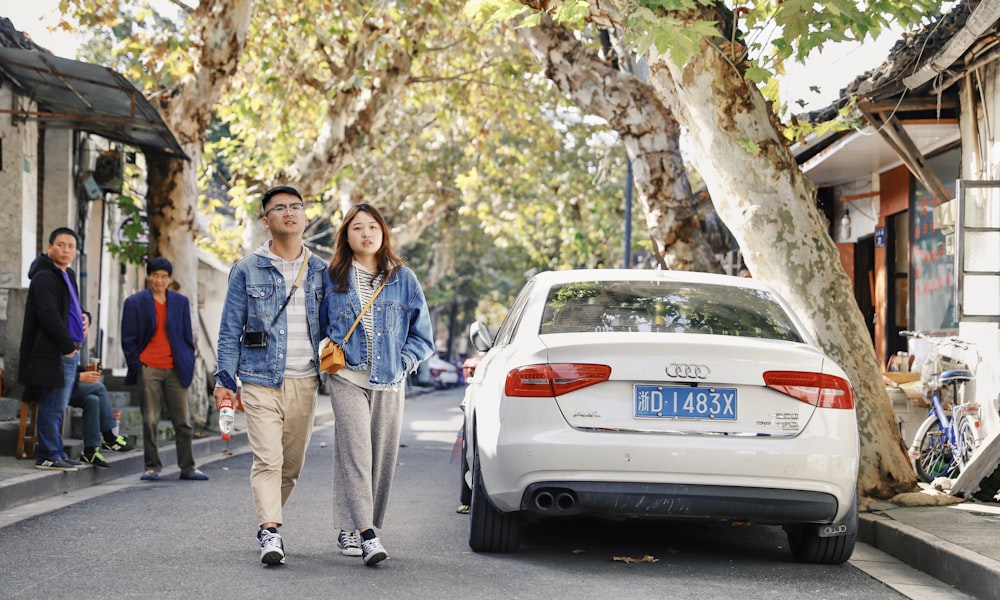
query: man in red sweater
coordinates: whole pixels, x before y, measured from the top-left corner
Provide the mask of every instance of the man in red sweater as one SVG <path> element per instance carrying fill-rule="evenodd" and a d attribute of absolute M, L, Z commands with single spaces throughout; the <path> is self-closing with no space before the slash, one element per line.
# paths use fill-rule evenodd
<path fill-rule="evenodd" d="M 156 441 L 162 404 L 166 403 L 167 413 L 174 427 L 177 458 L 181 471 L 180 478 L 187 480 L 207 480 L 208 476 L 196 468 L 192 448 L 193 429 L 190 423 L 187 390 L 193 378 L 195 355 L 189 302 L 187 297 L 168 289 L 172 274 L 172 264 L 165 257 L 153 257 L 147 263 L 147 289 L 134 294 L 125 300 L 122 313 L 121 344 L 128 368 L 126 383 L 136 383 L 141 373 L 143 383 L 144 397 L 141 407 L 143 419 L 143 443 L 146 469 L 140 479 L 158 481 L 162 467 Z"/>

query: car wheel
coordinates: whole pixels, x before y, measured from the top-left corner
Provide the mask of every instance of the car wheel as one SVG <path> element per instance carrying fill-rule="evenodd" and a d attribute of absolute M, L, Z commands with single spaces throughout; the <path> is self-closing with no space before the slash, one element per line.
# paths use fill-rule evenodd
<path fill-rule="evenodd" d="M 843 535 L 831 537 L 823 537 L 819 535 L 820 527 L 815 525 L 790 525 L 785 527 L 790 549 L 795 560 L 802 563 L 835 565 L 844 563 L 850 558 L 856 545 L 858 524 L 857 509 L 857 497 L 855 497 L 855 509 L 841 525 L 846 525 L 849 533 Z"/>
<path fill-rule="evenodd" d="M 469 467 L 467 459 L 467 439 L 465 435 L 465 426 L 463 425 L 460 433 L 462 441 L 461 444 L 460 469 L 460 504 L 466 506 L 470 505 L 471 501 L 472 491 L 467 482 L 466 476 L 469 471 Z"/>
<path fill-rule="evenodd" d="M 857 533 L 833 537 L 819 537 L 817 526 L 793 526 L 786 529 L 791 552 L 796 561 L 803 563 L 836 565 L 844 563 L 851 557 L 856 543 Z"/>
<path fill-rule="evenodd" d="M 473 461 L 470 513 L 470 526 L 469 547 L 476 552 L 496 552 L 500 553 L 516 551 L 520 545 L 521 528 L 520 515 L 516 513 L 503 513 L 497 510 L 488 499 L 484 486 L 477 451 Z"/>

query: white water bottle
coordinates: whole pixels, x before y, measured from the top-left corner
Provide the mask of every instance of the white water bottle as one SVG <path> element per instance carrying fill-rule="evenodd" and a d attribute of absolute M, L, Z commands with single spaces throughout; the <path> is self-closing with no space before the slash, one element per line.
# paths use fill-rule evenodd
<path fill-rule="evenodd" d="M 234 417 L 235 413 L 230 400 L 224 400 L 219 410 L 219 428 L 222 434 L 222 439 L 227 441 L 234 424 Z"/>

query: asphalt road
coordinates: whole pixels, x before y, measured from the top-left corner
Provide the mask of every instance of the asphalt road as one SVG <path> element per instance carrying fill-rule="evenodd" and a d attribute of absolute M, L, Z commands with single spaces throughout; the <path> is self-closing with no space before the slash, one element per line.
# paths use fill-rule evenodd
<path fill-rule="evenodd" d="M 250 455 L 246 451 L 214 462 L 200 461 L 211 482 L 178 481 L 175 476 L 151 484 L 130 476 L 96 488 L 91 496 L 0 529 L 0 597 L 7 599 L 94 599 L 363 598 L 682 598 L 760 598 L 861 599 L 906 597 L 851 565 L 818 566 L 793 563 L 780 528 L 573 521 L 531 528 L 519 553 L 503 555 L 475 554 L 467 547 L 468 517 L 458 513 L 457 467 L 451 456 L 460 416 L 461 389 L 420 395 L 407 401 L 403 443 L 387 522 L 379 534 L 392 558 L 375 568 L 365 567 L 359 558 L 339 555 L 329 509 L 333 426 L 320 428 L 314 433 L 302 479 L 286 507 L 284 536 L 288 558 L 285 566 L 267 567 L 260 564 L 249 486 Z M 614 557 L 648 557 L 656 562 L 626 563 Z"/>

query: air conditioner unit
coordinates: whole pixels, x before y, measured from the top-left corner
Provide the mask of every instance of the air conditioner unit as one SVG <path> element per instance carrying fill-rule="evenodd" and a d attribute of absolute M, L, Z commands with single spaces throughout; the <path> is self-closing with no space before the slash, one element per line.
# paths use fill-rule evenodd
<path fill-rule="evenodd" d="M 121 193 L 122 189 L 122 181 L 124 166 L 124 155 L 119 149 L 110 149 L 99 154 L 96 158 L 93 170 L 93 178 L 100 187 L 102 191 L 106 192 Z"/>

